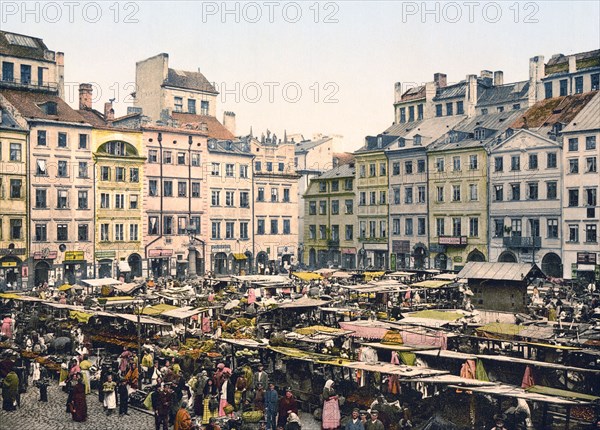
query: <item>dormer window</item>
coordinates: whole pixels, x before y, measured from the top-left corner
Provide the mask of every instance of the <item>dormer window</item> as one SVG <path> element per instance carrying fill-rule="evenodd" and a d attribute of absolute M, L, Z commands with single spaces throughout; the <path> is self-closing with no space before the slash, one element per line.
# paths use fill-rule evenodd
<path fill-rule="evenodd" d="M 558 134 L 562 131 L 563 125 L 562 123 L 558 122 L 554 124 L 552 128 L 552 133 L 554 134 Z"/>
<path fill-rule="evenodd" d="M 414 146 L 420 146 L 422 141 L 422 139 L 420 135 L 415 135 L 414 138 Z"/>
<path fill-rule="evenodd" d="M 404 138 L 400 138 L 398 141 L 398 146 L 401 147 L 405 147 L 406 142 Z"/>
<path fill-rule="evenodd" d="M 476 129 L 474 135 L 476 140 L 482 140 L 485 138 L 486 132 L 485 134 L 485 129 L 481 128 L 477 128 L 479 129 Z"/>
<path fill-rule="evenodd" d="M 57 115 L 57 103 L 53 101 L 48 101 L 38 106 L 46 115 Z"/>
<path fill-rule="evenodd" d="M 377 148 L 382 148 L 383 144 L 382 138 L 380 135 L 377 139 Z"/>
<path fill-rule="evenodd" d="M 508 128 L 505 133 L 506 138 L 507 138 L 511 137 L 514 133 L 514 130 L 512 128 Z"/>

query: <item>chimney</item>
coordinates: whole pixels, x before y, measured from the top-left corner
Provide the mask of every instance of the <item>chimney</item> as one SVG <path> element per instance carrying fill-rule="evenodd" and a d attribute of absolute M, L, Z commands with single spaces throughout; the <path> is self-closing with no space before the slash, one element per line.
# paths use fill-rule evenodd
<path fill-rule="evenodd" d="M 544 79 L 545 73 L 544 56 L 536 56 L 529 59 L 529 84 L 528 103 L 529 107 L 533 106 L 536 102 L 540 101 L 543 97 L 542 88 L 542 83 L 541 81 L 543 77 Z"/>
<path fill-rule="evenodd" d="M 403 87 L 402 82 L 396 82 L 394 85 L 394 100 L 396 103 L 401 101 L 402 96 L 403 92 Z"/>
<path fill-rule="evenodd" d="M 83 83 L 79 85 L 79 110 L 84 110 L 92 108 L 92 99 L 93 89 L 91 84 L 87 83 Z"/>
<path fill-rule="evenodd" d="M 471 74 L 466 76 L 466 80 L 467 86 L 465 96 L 465 113 L 469 118 L 475 114 L 475 107 L 477 103 L 478 93 L 477 95 L 478 88 L 478 84 L 477 75 Z"/>
<path fill-rule="evenodd" d="M 434 76 L 434 82 L 437 88 L 443 88 L 447 86 L 447 75 L 443 73 L 435 73 Z"/>
<path fill-rule="evenodd" d="M 494 86 L 499 86 L 503 85 L 503 71 L 495 71 L 494 74 Z"/>
<path fill-rule="evenodd" d="M 223 124 L 224 126 L 229 132 L 235 136 L 236 130 L 236 117 L 234 112 L 229 111 L 225 111 L 223 115 Z"/>
<path fill-rule="evenodd" d="M 56 67 L 57 65 L 56 71 L 57 75 L 55 81 L 58 85 L 58 94 L 61 99 L 65 100 L 64 85 L 64 52 L 56 52 Z"/>
<path fill-rule="evenodd" d="M 493 84 L 493 80 L 494 76 L 493 72 L 488 70 L 483 70 L 480 72 L 480 76 L 483 81 L 484 84 L 490 86 Z"/>
<path fill-rule="evenodd" d="M 106 121 L 110 121 L 114 120 L 114 110 L 112 107 L 112 101 L 111 101 L 104 103 L 104 116 Z"/>
<path fill-rule="evenodd" d="M 568 72 L 571 73 L 575 73 L 577 69 L 576 64 L 576 57 L 575 55 L 571 55 L 569 56 L 568 57 Z"/>

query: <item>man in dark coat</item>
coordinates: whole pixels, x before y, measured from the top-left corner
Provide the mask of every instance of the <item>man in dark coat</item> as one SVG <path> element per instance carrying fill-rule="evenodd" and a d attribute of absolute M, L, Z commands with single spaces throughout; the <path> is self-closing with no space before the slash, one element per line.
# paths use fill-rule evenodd
<path fill-rule="evenodd" d="M 161 383 L 153 393 L 151 398 L 152 400 L 152 406 L 154 411 L 155 421 L 155 429 L 160 430 L 161 424 L 163 429 L 164 430 L 169 430 L 169 414 L 171 407 L 171 401 L 173 393 L 170 389 L 166 387 Z"/>
<path fill-rule="evenodd" d="M 127 379 L 123 378 L 120 382 L 118 389 L 119 414 L 119 416 L 125 415 L 129 415 L 128 412 L 128 398 L 129 396 L 127 383 Z"/>
<path fill-rule="evenodd" d="M 373 409 L 371 411 L 371 419 L 366 422 L 365 426 L 365 430 L 384 430 L 384 426 L 382 422 L 378 419 L 378 411 Z"/>

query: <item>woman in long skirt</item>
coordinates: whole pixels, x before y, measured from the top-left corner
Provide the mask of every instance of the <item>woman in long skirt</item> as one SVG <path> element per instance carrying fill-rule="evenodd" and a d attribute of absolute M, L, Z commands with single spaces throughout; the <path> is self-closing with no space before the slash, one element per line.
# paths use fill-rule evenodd
<path fill-rule="evenodd" d="M 202 424 L 209 424 L 210 418 L 218 416 L 218 407 L 219 405 L 218 392 L 213 380 L 212 379 L 208 379 L 204 388 L 203 394 L 204 396 L 203 405 Z"/>
<path fill-rule="evenodd" d="M 335 391 L 334 386 L 334 380 L 328 380 L 325 384 L 323 391 L 323 398 L 324 402 L 322 416 L 322 428 L 325 430 L 332 430 L 338 428 L 340 425 L 340 413 L 338 400 L 338 396 Z"/>
<path fill-rule="evenodd" d="M 112 374 L 108 374 L 107 381 L 103 385 L 102 392 L 103 390 L 104 396 L 103 405 L 108 415 L 112 414 L 116 408 L 117 404 L 116 394 L 115 389 L 117 384 L 112 380 Z"/>
<path fill-rule="evenodd" d="M 72 389 L 71 397 L 70 410 L 72 417 L 73 421 L 80 422 L 86 421 L 87 417 L 87 404 L 86 400 L 85 387 L 81 380 L 81 375 L 77 373 L 74 377 L 76 382 Z"/>

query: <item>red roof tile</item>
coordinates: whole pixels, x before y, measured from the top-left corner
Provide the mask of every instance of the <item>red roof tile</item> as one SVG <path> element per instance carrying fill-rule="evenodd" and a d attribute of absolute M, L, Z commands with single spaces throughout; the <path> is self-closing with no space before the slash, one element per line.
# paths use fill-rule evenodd
<path fill-rule="evenodd" d="M 177 120 L 181 126 L 188 124 L 192 125 L 192 128 L 201 131 L 205 131 L 209 138 L 224 139 L 233 139 L 236 137 L 228 130 L 213 116 L 199 115 L 185 113 L 173 112 L 172 115 L 173 119 Z M 206 124 L 207 129 L 203 129 L 202 124 Z"/>

